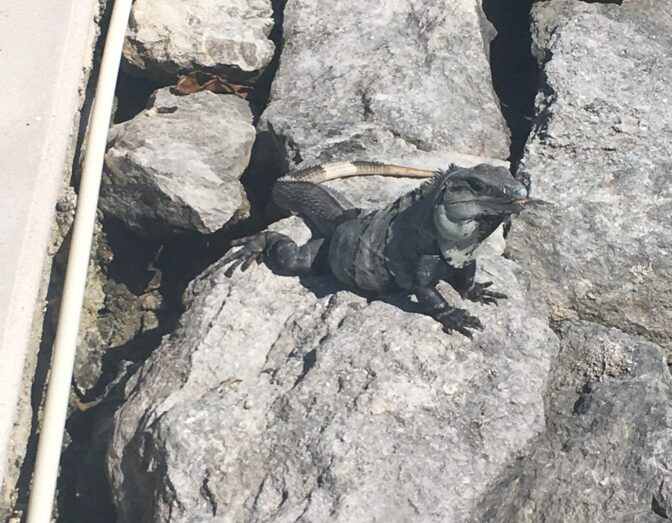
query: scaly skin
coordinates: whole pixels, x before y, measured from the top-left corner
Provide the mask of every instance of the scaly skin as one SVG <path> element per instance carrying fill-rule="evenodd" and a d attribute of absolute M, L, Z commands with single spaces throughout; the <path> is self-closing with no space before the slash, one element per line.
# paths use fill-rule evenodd
<path fill-rule="evenodd" d="M 330 272 L 346 285 L 362 290 L 382 293 L 403 291 L 416 296 L 421 312 L 437 320 L 447 333 L 458 332 L 470 338 L 473 330 L 483 330 L 480 320 L 463 309 L 449 305 L 435 287 L 440 280 L 448 281 L 464 299 L 484 304 L 495 304 L 507 295 L 488 289 L 492 282 L 475 282 L 476 262 L 472 253 L 503 221 L 520 210 L 527 197 L 527 189 L 504 168 L 483 164 L 465 170 L 450 165 L 449 170 L 435 172 L 369 162 L 354 162 L 322 165 L 304 170 L 279 180 L 274 188 L 273 197 L 277 204 L 311 222 L 324 235 L 299 246 L 286 235 L 267 231 L 232 242 L 239 250 L 227 254 L 222 261 L 230 265 L 226 274 L 230 276 L 238 266 L 244 271 L 253 263 L 264 260 L 276 273 L 287 276 Z M 318 184 L 324 181 L 341 177 L 369 175 L 434 177 L 430 180 L 387 206 L 377 210 L 345 209 L 327 189 Z"/>

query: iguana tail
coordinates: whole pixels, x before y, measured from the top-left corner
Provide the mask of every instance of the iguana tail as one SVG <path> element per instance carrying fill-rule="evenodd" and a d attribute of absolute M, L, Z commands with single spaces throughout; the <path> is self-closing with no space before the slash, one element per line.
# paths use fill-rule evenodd
<path fill-rule="evenodd" d="M 303 181 L 315 183 L 322 183 L 326 181 L 343 178 L 357 176 L 365 176 L 374 175 L 400 177 L 428 178 L 434 176 L 435 171 L 369 161 L 355 161 L 351 162 L 337 162 L 313 166 L 289 174 L 278 181 Z"/>
<path fill-rule="evenodd" d="M 349 211 L 325 188 L 318 185 L 324 182 L 347 177 L 376 175 L 402 177 L 419 177 L 426 178 L 434 176 L 434 171 L 368 161 L 357 161 L 353 162 L 338 162 L 313 166 L 290 174 L 278 180 L 273 189 L 273 199 L 281 207 L 306 218 L 316 226 L 324 234 L 330 235 L 338 224 L 342 221 Z"/>

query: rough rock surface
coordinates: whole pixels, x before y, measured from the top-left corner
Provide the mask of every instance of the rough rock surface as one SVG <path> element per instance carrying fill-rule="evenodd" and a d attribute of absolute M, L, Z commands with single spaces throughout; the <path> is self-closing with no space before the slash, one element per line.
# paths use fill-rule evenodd
<path fill-rule="evenodd" d="M 232 81 L 249 81 L 259 76 L 273 57 L 274 45 L 268 37 L 273 26 L 273 14 L 270 0 L 207 0 L 168 2 L 161 0 L 136 0 L 133 5 L 124 51 L 125 66 L 137 74 L 151 78 L 160 83 L 173 81 L 178 74 L 194 70 L 209 71 Z"/>
<path fill-rule="evenodd" d="M 262 125 L 278 138 L 282 155 L 292 163 L 327 161 L 333 159 L 388 159 L 392 155 L 407 155 L 417 151 L 454 151 L 466 154 L 503 159 L 508 157 L 508 132 L 492 87 L 487 50 L 494 33 L 477 0 L 452 1 L 448 9 L 444 3 L 401 0 L 372 3 L 351 1 L 322 3 L 300 0 L 287 3 L 284 13 L 283 51 L 279 69 L 272 86 L 271 101 L 262 118 Z"/>
<path fill-rule="evenodd" d="M 544 390 L 557 339 L 546 324 L 544 308 L 529 292 L 529 276 L 513 262 L 486 253 L 482 260 L 480 279 L 490 279 L 511 298 L 496 308 L 464 303 L 487 327 L 471 341 L 459 335 L 445 335 L 436 321 L 413 312 L 415 306 L 397 295 L 388 302 L 372 301 L 340 288 L 334 278 L 291 278 L 275 276 L 263 264 L 227 279 L 217 263 L 191 284 L 186 296 L 187 308 L 178 327 L 126 386 L 127 401 L 116 414 L 114 437 L 108 452 L 108 468 L 121 521 L 187 521 L 215 519 L 225 521 L 428 521 L 465 520 L 488 485 L 544 429 Z M 294 218 L 275 225 L 296 238 L 309 235 L 299 219 Z M 384 200 L 409 187 L 386 179 L 385 190 L 367 192 Z M 462 302 L 446 285 L 441 289 L 451 301 Z M 352 199 L 352 189 L 340 186 Z"/>
<path fill-rule="evenodd" d="M 670 187 L 672 11 L 650 0 L 609 3 L 557 0 L 532 6 L 533 50 L 543 71 L 534 124 L 521 164 L 531 175 L 533 195 L 549 204 L 529 208 L 514 223 L 508 242 L 514 262 L 484 251 L 478 279 L 491 281 L 511 298 L 496 308 L 462 302 L 447 285 L 440 288 L 447 297 L 480 317 L 486 327 L 472 342 L 459 335 L 448 335 L 400 295 L 378 302 L 342 288 L 332 277 L 283 278 L 261 265 L 227 279 L 217 262 L 191 283 L 185 295 L 186 310 L 177 328 L 124 386 L 126 401 L 117 412 L 106 462 L 120 521 L 546 521 L 658 521 L 672 516 L 672 383 L 659 344 L 672 349 Z M 366 158 L 437 168 L 453 161 L 470 166 L 477 160 L 456 154 L 507 158 L 508 136 L 491 85 L 486 49 L 493 33 L 476 0 L 460 0 L 447 6 L 412 0 L 391 0 L 374 5 L 352 2 L 318 3 L 296 0 L 285 6 L 283 53 L 270 104 L 261 119 L 262 136 L 274 141 L 281 156 L 259 154 L 276 171 L 280 161 L 298 166 L 319 161 Z M 254 135 L 247 106 L 240 100 L 205 93 L 178 99 L 161 90 L 154 107 L 117 130 L 108 158 L 108 185 L 127 183 L 126 194 L 103 194 L 136 229 L 161 234 L 219 228 L 183 204 L 184 172 L 196 165 L 220 188 L 212 173 L 234 172 L 235 160 L 243 166 L 225 182 L 236 190 Z M 370 178 L 339 181 L 331 186 L 357 204 L 378 205 L 413 187 L 415 181 Z M 310 234 L 297 218 L 272 226 L 301 240 Z M 187 202 L 213 208 L 229 201 L 208 189 Z M 205 107 L 237 102 L 236 125 Z M 151 180 L 152 196 L 136 182 L 137 172 Z M 185 142 L 184 151 L 172 145 L 176 135 Z M 546 302 L 558 335 L 549 329 Z M 174 75 L 178 66 L 156 73 Z"/>
<path fill-rule="evenodd" d="M 560 330 L 561 348 L 552 370 L 549 388 L 546 431 L 534 444 L 530 453 L 516 461 L 508 472 L 492 487 L 473 521 L 560 522 L 611 522 L 616 521 L 659 522 L 672 516 L 672 382 L 660 348 L 642 339 L 591 323 L 569 321 Z"/>
<path fill-rule="evenodd" d="M 101 191 L 101 209 L 123 221 L 131 229 L 142 236 L 164 236 L 192 231 L 204 233 L 213 232 L 225 224 L 244 203 L 239 177 L 247 167 L 255 134 L 250 110 L 247 102 L 235 96 L 214 94 L 206 91 L 187 96 L 175 96 L 166 88 L 156 92 L 148 108 L 133 119 L 113 127 L 110 133 L 109 148 L 106 155 L 105 174 Z"/>
<path fill-rule="evenodd" d="M 528 210 L 514 225 L 509 239 L 512 255 L 535 276 L 556 320 L 570 318 L 595 319 L 630 333 L 644 334 L 668 350 L 672 349 L 672 256 L 672 229 L 669 225 L 672 211 L 672 187 L 670 149 L 672 138 L 672 10 L 652 1 L 625 2 L 621 5 L 558 0 L 533 4 L 533 35 L 538 57 L 543 63 L 544 81 L 536 101 L 537 118 L 522 161 L 532 176 L 533 195 L 553 204 Z"/>

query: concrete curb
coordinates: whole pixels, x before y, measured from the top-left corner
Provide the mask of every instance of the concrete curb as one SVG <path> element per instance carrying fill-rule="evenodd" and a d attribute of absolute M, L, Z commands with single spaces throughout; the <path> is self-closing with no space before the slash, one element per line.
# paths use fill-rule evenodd
<path fill-rule="evenodd" d="M 68 160 L 76 137 L 78 111 L 84 95 L 84 87 L 92 61 L 97 25 L 94 19 L 98 11 L 99 1 L 54 0 L 46 3 L 39 0 L 28 0 L 0 8 L 3 29 L 0 33 L 0 68 L 8 73 L 2 95 L 3 117 L 0 123 L 0 185 L 0 206 L 3 218 L 0 222 L 0 412 L 0 482 L 4 494 L 0 499 L 0 505 L 6 501 L 7 489 L 12 489 L 15 472 L 8 467 L 10 442 L 13 448 L 23 446 L 12 440 L 26 359 L 35 358 L 36 345 L 31 340 L 40 290 L 44 283 L 43 272 L 57 197 L 64 178 L 69 172 Z"/>

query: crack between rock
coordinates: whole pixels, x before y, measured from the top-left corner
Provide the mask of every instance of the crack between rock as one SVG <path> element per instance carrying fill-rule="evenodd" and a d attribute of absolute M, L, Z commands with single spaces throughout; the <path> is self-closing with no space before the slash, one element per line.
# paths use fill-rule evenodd
<path fill-rule="evenodd" d="M 489 54 L 493 89 L 499 99 L 501 111 L 511 134 L 510 154 L 511 172 L 516 172 L 532 127 L 532 120 L 534 116 L 534 101 L 538 90 L 539 68 L 531 50 L 532 40 L 530 26 L 530 12 L 534 0 L 482 0 L 482 6 L 485 16 L 497 31 L 497 36 L 491 41 Z"/>
<path fill-rule="evenodd" d="M 305 378 L 311 369 L 315 367 L 317 360 L 317 348 L 313 348 L 303 356 L 303 366 L 302 370 L 300 374 L 295 381 L 292 387 L 293 389 L 300 384 Z"/>
<path fill-rule="evenodd" d="M 253 124 L 256 127 L 260 117 L 268 105 L 270 98 L 270 93 L 273 81 L 279 67 L 283 46 L 284 20 L 284 9 L 286 0 L 271 0 L 273 13 L 274 25 L 269 35 L 269 39 L 274 43 L 275 48 L 273 57 L 266 68 L 259 77 L 255 83 L 253 91 L 249 98 L 254 117 Z"/>
<path fill-rule="evenodd" d="M 207 470 L 201 486 L 201 493 L 204 498 L 210 506 L 211 512 L 213 516 L 216 516 L 218 507 L 215 495 L 212 491 L 209 486 L 210 474 Z"/>
<path fill-rule="evenodd" d="M 394 137 L 399 139 L 413 146 L 418 150 L 424 152 L 432 152 L 432 147 L 420 139 L 410 137 L 399 131 L 390 127 L 382 127 L 382 129 L 389 131 Z"/>
<path fill-rule="evenodd" d="M 373 111 L 371 105 L 371 98 L 368 89 L 366 89 L 361 92 L 360 98 L 362 106 L 363 114 L 363 120 L 366 122 L 370 121 L 373 115 Z"/>
<path fill-rule="evenodd" d="M 253 510 L 257 510 L 258 504 L 259 499 L 263 491 L 265 484 L 265 483 L 268 478 L 269 473 L 266 473 L 266 474 L 259 484 L 253 500 L 252 503 L 252 508 Z"/>

